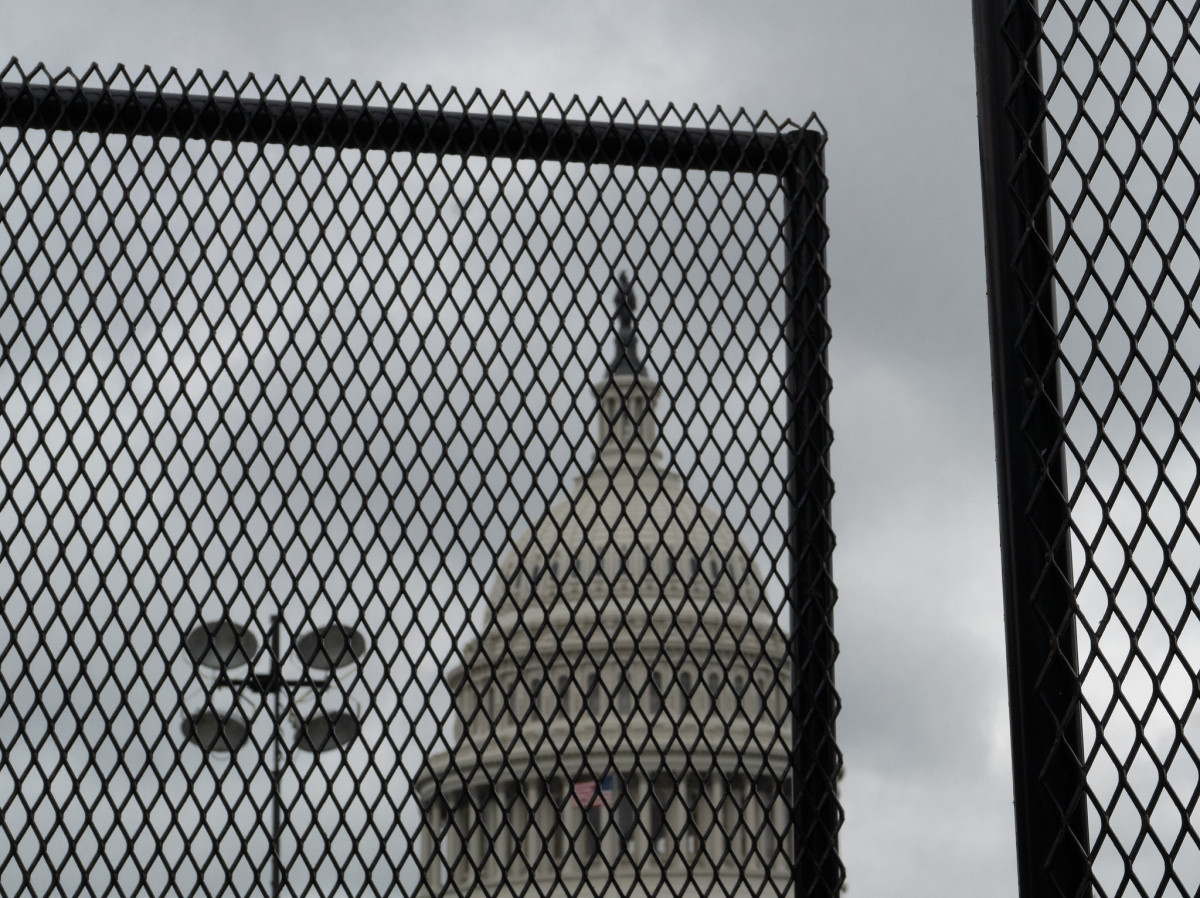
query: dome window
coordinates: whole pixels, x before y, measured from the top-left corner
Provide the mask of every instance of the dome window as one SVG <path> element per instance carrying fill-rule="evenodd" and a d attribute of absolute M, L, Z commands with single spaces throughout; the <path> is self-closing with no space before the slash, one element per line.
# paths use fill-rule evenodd
<path fill-rule="evenodd" d="M 727 561 L 726 567 L 727 573 L 731 581 L 735 584 L 739 583 L 743 575 L 744 565 L 742 558 L 732 558 Z"/>
<path fill-rule="evenodd" d="M 722 571 L 722 560 L 718 557 L 711 557 L 708 562 L 708 570 L 710 578 L 714 584 L 716 583 L 720 576 Z"/>
<path fill-rule="evenodd" d="M 566 855 L 568 848 L 568 835 L 560 816 L 556 816 L 556 820 L 550 839 L 550 856 L 555 861 L 562 861 Z M 554 777 L 550 786 L 550 794 L 556 797 L 557 804 L 560 808 L 566 803 L 568 796 L 568 790 L 567 785 L 562 777 Z"/>
<path fill-rule="evenodd" d="M 619 572 L 624 575 L 632 579 L 635 576 L 632 553 L 632 548 L 626 553 L 619 554 Z"/>
<path fill-rule="evenodd" d="M 694 708 L 696 692 L 699 680 L 696 670 L 690 667 L 686 667 L 678 672 L 678 697 L 679 710 L 680 714 L 686 714 Z"/>
<path fill-rule="evenodd" d="M 499 716 L 501 721 L 507 716 L 511 722 L 519 718 L 519 711 L 517 707 L 516 679 L 506 679 L 501 685 Z"/>
<path fill-rule="evenodd" d="M 541 576 L 543 569 L 540 559 L 530 558 L 527 562 L 525 568 L 525 572 L 532 589 L 537 583 Z"/>
<path fill-rule="evenodd" d="M 604 696 L 598 672 L 593 672 L 590 676 L 588 683 L 588 706 L 594 716 L 599 717 L 603 711 L 603 700 Z"/>
<path fill-rule="evenodd" d="M 651 673 L 646 698 L 648 717 L 655 717 L 661 712 L 663 703 L 663 679 L 661 673 L 655 671 Z"/>
<path fill-rule="evenodd" d="M 621 681 L 618 687 L 615 698 L 615 703 L 617 711 L 621 716 L 626 717 L 632 712 L 633 706 L 633 695 L 627 677 L 622 673 Z"/>
<path fill-rule="evenodd" d="M 773 694 L 770 681 L 767 678 L 763 678 L 758 681 L 759 701 L 763 709 L 769 716 L 773 716 L 778 713 L 774 705 Z"/>
<path fill-rule="evenodd" d="M 683 782 L 682 796 L 686 818 L 686 825 L 682 835 L 680 849 L 685 860 L 692 861 L 696 859 L 700 842 L 700 835 L 695 817 L 697 806 L 701 799 L 701 784 L 699 778 L 693 773 L 688 773 Z"/>
<path fill-rule="evenodd" d="M 605 810 L 603 802 L 597 802 L 587 809 L 585 817 L 586 823 L 583 834 L 584 842 L 581 859 L 585 864 L 590 862 L 598 855 L 605 826 Z"/>
<path fill-rule="evenodd" d="M 649 821 L 648 832 L 653 849 L 659 856 L 664 857 L 670 853 L 671 843 L 666 822 L 666 813 L 675 795 L 677 786 L 674 778 L 670 773 L 662 772 L 655 777 L 653 783 L 653 800 L 649 802 Z"/>
<path fill-rule="evenodd" d="M 770 714 L 770 708 L 767 704 L 767 680 L 761 680 L 755 681 L 752 677 L 750 683 L 750 697 L 746 703 L 746 717 L 756 717 L 764 711 Z"/>
<path fill-rule="evenodd" d="M 648 565 L 648 571 L 654 584 L 658 586 L 664 586 L 669 578 L 670 567 L 669 554 L 667 550 L 664 549 L 657 552 L 650 561 Z"/>
<path fill-rule="evenodd" d="M 529 700 L 529 715 L 535 718 L 539 717 L 541 712 L 540 703 L 540 698 L 543 680 L 539 677 L 532 682 L 528 688 Z"/>
<path fill-rule="evenodd" d="M 569 715 L 571 710 L 570 705 L 571 678 L 570 674 L 563 674 L 558 679 L 557 684 L 558 712 L 564 715 Z"/>
<path fill-rule="evenodd" d="M 720 673 L 716 671 L 710 671 L 707 676 L 708 689 L 711 694 L 714 704 L 716 703 L 722 691 L 722 677 Z"/>
<path fill-rule="evenodd" d="M 637 810 L 632 793 L 632 774 L 617 778 L 617 785 L 618 791 L 614 809 L 614 816 L 619 839 L 623 850 L 628 850 L 633 844 L 637 827 Z"/>

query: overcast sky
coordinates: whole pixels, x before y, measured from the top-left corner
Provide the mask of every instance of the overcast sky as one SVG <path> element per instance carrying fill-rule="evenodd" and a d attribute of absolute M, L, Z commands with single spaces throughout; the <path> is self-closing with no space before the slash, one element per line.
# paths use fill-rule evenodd
<path fill-rule="evenodd" d="M 802 121 L 814 110 L 828 129 L 829 197 L 834 449 L 838 637 L 843 649 L 836 674 L 844 706 L 838 729 L 846 763 L 842 847 L 851 895 L 997 896 L 1015 894 L 1015 883 L 972 46 L 968 4 L 957 0 L 876 0 L 574 3 L 566 2 L 287 2 L 213 0 L 203 3 L 124 0 L 107 4 L 78 0 L 41 4 L 0 0 L 0 57 L 82 70 L 89 63 L 246 75 L 400 85 L 569 96 L 739 109 Z"/>

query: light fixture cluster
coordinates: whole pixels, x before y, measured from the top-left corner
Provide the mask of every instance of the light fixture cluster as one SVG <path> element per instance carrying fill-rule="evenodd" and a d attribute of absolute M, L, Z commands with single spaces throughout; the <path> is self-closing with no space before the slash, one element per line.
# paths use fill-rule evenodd
<path fill-rule="evenodd" d="M 264 647 L 249 625 L 226 618 L 199 624 L 184 639 L 187 652 L 198 668 L 216 678 L 202 703 L 185 710 L 181 726 L 185 738 L 207 752 L 234 753 L 251 738 L 251 719 L 243 707 L 243 693 L 275 697 L 275 737 L 302 751 L 318 753 L 349 746 L 359 735 L 361 724 L 357 710 L 345 699 L 345 690 L 328 688 L 362 659 L 369 643 L 360 631 L 337 622 L 299 634 L 291 650 L 304 669 L 297 678 L 283 676 L 284 653 L 280 650 L 280 623 L 277 616 L 271 620 L 270 645 Z M 289 725 L 287 737 L 282 729 L 285 717 Z"/>

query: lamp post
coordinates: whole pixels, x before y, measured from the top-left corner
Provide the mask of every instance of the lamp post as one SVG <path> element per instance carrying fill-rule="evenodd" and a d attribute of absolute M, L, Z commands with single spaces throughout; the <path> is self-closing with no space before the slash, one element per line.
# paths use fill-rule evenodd
<path fill-rule="evenodd" d="M 270 620 L 268 646 L 260 653 L 257 637 L 243 624 L 226 619 L 202 623 L 189 633 L 184 643 L 196 666 L 216 671 L 215 684 L 233 694 L 228 706 L 222 709 L 211 694 L 202 707 L 186 710 L 182 726 L 184 736 L 207 752 L 234 753 L 250 738 L 250 718 L 239 708 L 243 692 L 256 693 L 268 708 L 272 726 L 272 751 L 271 895 L 278 898 L 282 891 L 282 865 L 280 856 L 283 816 L 280 786 L 283 764 L 285 715 L 296 724 L 295 749 L 317 753 L 354 742 L 361 726 L 355 712 L 346 704 L 330 709 L 320 701 L 326 688 L 337 679 L 338 671 L 362 657 L 368 645 L 361 632 L 336 622 L 299 635 L 293 648 L 305 668 L 301 675 L 292 679 L 284 676 L 280 618 L 276 613 Z M 315 699 L 313 713 L 301 718 L 296 711 L 296 692 L 310 689 Z M 250 672 L 240 677 L 233 673 L 250 664 Z M 270 662 L 265 671 L 260 669 L 263 653 Z"/>

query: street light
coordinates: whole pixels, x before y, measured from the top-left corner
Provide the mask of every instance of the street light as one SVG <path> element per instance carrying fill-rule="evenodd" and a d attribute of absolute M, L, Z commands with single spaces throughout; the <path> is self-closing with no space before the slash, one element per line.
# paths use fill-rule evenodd
<path fill-rule="evenodd" d="M 186 711 L 182 726 L 185 737 L 207 752 L 229 753 L 236 752 L 249 737 L 250 724 L 235 702 L 227 695 L 213 696 L 202 708 Z"/>
<path fill-rule="evenodd" d="M 360 735 L 360 722 L 355 710 L 343 701 L 326 698 L 326 687 L 337 680 L 338 672 L 364 656 L 368 643 L 362 632 L 337 622 L 303 633 L 296 639 L 295 651 L 306 670 L 297 678 L 288 678 L 283 675 L 279 615 L 271 617 L 267 671 L 257 671 L 261 654 L 259 641 L 247 625 L 224 618 L 199 624 L 186 637 L 185 646 L 196 666 L 216 672 L 216 684 L 224 689 L 210 696 L 202 707 L 186 710 L 181 726 L 185 738 L 209 753 L 234 753 L 250 738 L 250 717 L 241 708 L 241 695 L 247 691 L 257 694 L 267 706 L 272 720 L 272 896 L 280 896 L 282 863 L 279 854 L 283 811 L 280 790 L 284 746 L 283 729 L 285 717 L 281 706 L 286 699 L 287 715 L 296 733 L 289 747 L 317 754 L 350 744 Z M 302 717 L 295 711 L 298 690 L 310 690 L 315 698 L 313 710 Z M 248 664 L 251 671 L 241 676 L 233 675 Z"/>
<path fill-rule="evenodd" d="M 246 665 L 258 654 L 258 638 L 243 624 L 236 623 L 226 618 L 214 621 L 205 622 L 196 627 L 188 634 L 185 643 L 189 653 L 196 664 L 227 673 Z"/>

